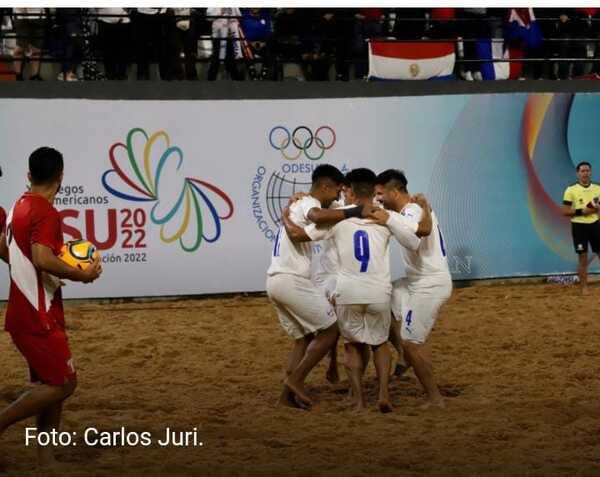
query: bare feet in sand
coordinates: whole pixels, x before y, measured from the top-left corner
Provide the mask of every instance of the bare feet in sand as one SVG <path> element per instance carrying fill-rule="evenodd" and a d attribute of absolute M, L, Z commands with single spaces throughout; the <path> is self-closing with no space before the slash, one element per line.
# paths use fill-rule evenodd
<path fill-rule="evenodd" d="M 445 401 L 441 398 L 439 399 L 433 400 L 429 399 L 423 404 L 419 407 L 421 410 L 436 409 L 445 409 L 446 407 Z"/>
<path fill-rule="evenodd" d="M 589 288 L 585 287 L 582 287 L 581 290 L 581 295 L 584 296 L 588 296 L 590 293 Z"/>
<path fill-rule="evenodd" d="M 410 366 L 400 363 L 399 363 L 395 366 L 393 375 L 399 378 L 403 377 L 410 368 Z"/>
<path fill-rule="evenodd" d="M 383 400 L 381 399 L 377 401 L 377 406 L 378 410 L 382 413 L 388 413 L 393 411 L 393 408 L 389 400 Z"/>
<path fill-rule="evenodd" d="M 291 408 L 298 409 L 299 407 L 294 398 L 294 394 L 286 387 L 284 385 L 284 389 L 281 395 L 276 404 L 279 407 L 286 407 Z"/>
<path fill-rule="evenodd" d="M 303 407 L 311 407 L 313 403 L 305 391 L 302 383 L 295 382 L 289 377 L 284 380 L 284 385 L 288 387 L 290 391 L 292 391 L 295 395 L 296 402 Z"/>

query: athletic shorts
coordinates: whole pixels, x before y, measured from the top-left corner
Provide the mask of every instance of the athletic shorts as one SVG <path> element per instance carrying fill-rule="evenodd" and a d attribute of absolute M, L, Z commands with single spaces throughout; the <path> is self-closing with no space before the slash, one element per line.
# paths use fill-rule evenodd
<path fill-rule="evenodd" d="M 312 280 L 316 287 L 325 295 L 327 299 L 334 294 L 336 286 L 337 279 L 336 275 L 321 275 Z"/>
<path fill-rule="evenodd" d="M 55 330 L 46 335 L 35 335 L 19 333 L 10 333 L 13 341 L 17 348 L 25 358 L 29 366 L 31 379 L 32 382 L 39 382 L 54 386 L 61 386 L 76 379 L 76 373 L 74 367 L 66 333 L 61 330 Z"/>
<path fill-rule="evenodd" d="M 577 254 L 588 253 L 588 243 L 593 253 L 600 253 L 600 221 L 595 222 L 590 224 L 582 223 L 571 223 L 572 227 L 572 234 L 574 247 Z"/>
<path fill-rule="evenodd" d="M 362 343 L 370 345 L 380 345 L 388 341 L 391 320 L 390 303 L 369 304 L 356 304 L 336 305 L 336 311 L 340 333 L 346 342 L 357 343 Z"/>
<path fill-rule="evenodd" d="M 281 325 L 288 335 L 295 339 L 299 339 L 305 336 L 328 328 L 336 322 L 336 316 L 333 308 L 324 295 L 309 279 L 289 274 L 276 274 L 267 278 L 266 288 L 268 296 L 275 308 Z"/>
<path fill-rule="evenodd" d="M 393 282 L 392 299 L 392 311 L 396 320 L 401 322 L 401 336 L 402 340 L 418 344 L 425 343 L 437 319 L 440 309 L 450 296 L 452 291 L 452 280 L 441 280 L 437 283 L 432 283 L 425 287 L 411 287 L 406 279 L 401 279 Z"/>

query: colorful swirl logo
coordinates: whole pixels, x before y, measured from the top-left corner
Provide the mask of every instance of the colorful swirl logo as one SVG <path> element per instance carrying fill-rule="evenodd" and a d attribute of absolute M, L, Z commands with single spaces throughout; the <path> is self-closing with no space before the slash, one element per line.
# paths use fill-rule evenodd
<path fill-rule="evenodd" d="M 229 219 L 233 214 L 235 206 L 227 194 L 217 187 L 205 181 L 191 177 L 185 177 L 179 193 L 172 198 L 161 179 L 168 169 L 172 172 L 179 171 L 183 162 L 183 151 L 177 146 L 172 146 L 169 135 L 164 131 L 159 131 L 149 136 L 141 127 L 129 130 L 125 143 L 117 142 L 109 148 L 109 157 L 112 168 L 102 174 L 102 184 L 109 193 L 121 199 L 137 202 L 154 202 L 149 216 L 153 223 L 160 226 L 160 239 L 166 243 L 179 242 L 180 247 L 187 252 L 195 252 L 203 241 L 214 243 L 220 238 L 222 230 L 221 221 Z M 117 179 L 117 184 L 112 184 L 111 179 Z"/>
<path fill-rule="evenodd" d="M 269 143 L 275 150 L 279 150 L 284 158 L 291 161 L 296 160 L 303 154 L 308 159 L 314 161 L 321 159 L 327 150 L 330 150 L 336 144 L 336 134 L 332 127 L 324 125 L 318 128 L 314 132 L 306 126 L 298 126 L 291 133 L 285 126 L 276 126 L 271 129 L 268 136 Z M 292 152 L 287 152 L 289 148 Z"/>
<path fill-rule="evenodd" d="M 528 206 L 533 226 L 541 240 L 555 253 L 567 261 L 573 261 L 576 256 L 573 252 L 570 221 L 562 212 L 560 202 L 562 195 L 553 197 L 553 195 L 561 194 L 567 184 L 574 181 L 574 172 L 575 166 L 572 160 L 567 139 L 573 95 L 558 95 L 551 93 L 529 95 L 523 112 L 522 123 L 522 156 L 528 180 Z"/>

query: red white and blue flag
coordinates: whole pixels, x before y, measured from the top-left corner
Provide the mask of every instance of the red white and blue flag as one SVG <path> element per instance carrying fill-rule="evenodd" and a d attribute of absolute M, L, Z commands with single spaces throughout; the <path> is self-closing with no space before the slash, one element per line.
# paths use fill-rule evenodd
<path fill-rule="evenodd" d="M 518 59 L 523 58 L 523 52 L 521 48 L 515 47 L 506 47 L 502 39 L 482 39 L 476 41 L 475 47 L 478 58 L 482 60 L 501 60 Z M 479 64 L 483 80 L 519 79 L 522 69 L 522 63 L 514 61 L 510 62 L 496 61 L 483 61 Z"/>
<path fill-rule="evenodd" d="M 412 42 L 381 40 L 370 40 L 369 45 L 369 79 L 394 80 L 452 79 L 455 62 L 455 44 L 451 42 Z"/>

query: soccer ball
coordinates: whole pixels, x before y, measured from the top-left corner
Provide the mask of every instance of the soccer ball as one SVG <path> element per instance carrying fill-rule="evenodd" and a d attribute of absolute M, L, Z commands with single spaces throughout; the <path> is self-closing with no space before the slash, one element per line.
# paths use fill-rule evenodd
<path fill-rule="evenodd" d="M 64 244 L 58 257 L 62 261 L 70 266 L 84 270 L 89 266 L 96 257 L 99 257 L 99 253 L 94 245 L 89 241 L 81 239 L 81 240 L 70 241 Z"/>

